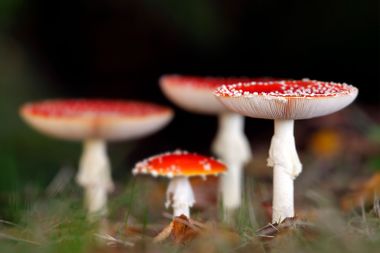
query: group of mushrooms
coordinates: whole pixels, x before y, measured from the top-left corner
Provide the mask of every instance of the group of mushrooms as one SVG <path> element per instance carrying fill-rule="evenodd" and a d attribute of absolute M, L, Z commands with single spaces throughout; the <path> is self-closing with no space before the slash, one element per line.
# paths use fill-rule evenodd
<path fill-rule="evenodd" d="M 279 223 L 288 217 L 294 217 L 294 181 L 303 169 L 296 150 L 294 135 L 294 120 L 311 118 L 326 115 L 340 110 L 348 105 L 356 98 L 358 91 L 356 87 L 344 83 L 324 82 L 306 79 L 300 80 L 284 80 L 272 78 L 227 78 L 166 75 L 160 79 L 160 86 L 165 95 L 173 102 L 185 110 L 197 113 L 219 115 L 219 127 L 212 145 L 212 151 L 220 160 L 184 151 L 175 151 L 154 156 L 137 163 L 133 170 L 133 174 L 149 174 L 155 177 L 161 176 L 170 178 L 166 199 L 166 207 L 172 206 L 174 217 L 182 215 L 190 218 L 190 209 L 196 201 L 188 178 L 194 176 L 206 176 L 222 174 L 222 179 L 220 184 L 221 198 L 225 212 L 232 212 L 240 207 L 242 195 L 243 167 L 251 158 L 250 144 L 244 133 L 244 116 L 274 120 L 274 134 L 272 138 L 267 165 L 273 168 L 273 202 L 272 223 Z M 169 123 L 173 116 L 173 111 L 167 107 L 145 102 L 120 100 L 82 99 L 56 99 L 26 104 L 21 107 L 20 114 L 25 121 L 41 132 L 51 136 L 69 140 L 83 141 L 83 150 L 76 179 L 77 183 L 84 188 L 85 202 L 89 215 L 105 214 L 108 194 L 114 187 L 111 175 L 110 163 L 106 151 L 106 141 L 118 141 L 138 138 L 154 133 Z"/>

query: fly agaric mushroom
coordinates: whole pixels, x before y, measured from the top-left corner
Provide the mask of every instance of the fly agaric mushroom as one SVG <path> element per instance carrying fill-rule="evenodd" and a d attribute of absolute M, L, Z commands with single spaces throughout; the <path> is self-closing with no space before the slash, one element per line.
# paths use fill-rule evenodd
<path fill-rule="evenodd" d="M 219 119 L 219 125 L 217 133 L 212 145 L 212 151 L 227 164 L 229 169 L 226 174 L 222 176 L 221 186 L 223 207 L 227 213 L 240 207 L 241 203 L 242 187 L 242 167 L 248 162 L 251 157 L 251 152 L 248 140 L 244 133 L 244 117 L 225 108 L 213 95 L 213 91 L 222 84 L 228 84 L 251 81 L 268 81 L 274 79 L 268 78 L 227 78 L 186 76 L 176 75 L 166 75 L 160 78 L 160 86 L 166 96 L 179 106 L 186 110 L 197 113 L 205 114 L 218 115 Z"/>
<path fill-rule="evenodd" d="M 160 176 L 171 178 L 166 194 L 166 208 L 172 206 L 173 210 L 173 217 L 184 215 L 190 219 L 190 207 L 192 207 L 195 202 L 194 194 L 190 183 L 188 179 L 189 177 L 198 176 L 205 177 L 211 175 L 216 176 L 226 171 L 226 166 L 222 163 L 212 158 L 184 151 L 175 151 L 175 152 L 158 155 L 148 158 L 136 164 L 135 168 L 131 171 L 134 175 L 141 174 L 149 174 L 155 177 Z"/>
<path fill-rule="evenodd" d="M 272 223 L 279 223 L 287 217 L 294 217 L 294 179 L 299 175 L 302 170 L 302 165 L 297 154 L 293 132 L 295 119 L 306 119 L 326 115 L 338 111 L 347 106 L 355 99 L 358 93 L 358 89 L 351 85 L 328 82 L 316 81 L 305 79 L 304 80 L 292 81 L 256 82 L 249 83 L 226 85 L 220 87 L 216 90 L 215 94 L 226 107 L 234 111 L 250 117 L 269 119 L 274 119 L 274 131 L 269 152 L 268 165 L 274 168 L 273 197 L 273 206 Z"/>
<path fill-rule="evenodd" d="M 132 101 L 112 100 L 70 99 L 66 100 L 50 100 L 34 103 L 29 103 L 22 106 L 20 113 L 23 119 L 34 128 L 45 134 L 67 140 L 84 141 L 84 150 L 80 160 L 79 169 L 76 179 L 78 184 L 85 188 L 85 203 L 89 213 L 103 213 L 106 211 L 107 193 L 113 190 L 113 186 L 109 159 L 106 153 L 106 141 L 118 141 L 131 139 L 145 136 L 158 130 L 165 126 L 171 119 L 173 115 L 172 110 L 166 107 L 161 106 L 149 103 Z"/>

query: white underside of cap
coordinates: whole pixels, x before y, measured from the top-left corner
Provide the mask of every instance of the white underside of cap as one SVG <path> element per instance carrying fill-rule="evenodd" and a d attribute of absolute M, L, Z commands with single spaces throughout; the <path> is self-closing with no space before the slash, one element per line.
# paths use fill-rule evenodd
<path fill-rule="evenodd" d="M 254 95 L 247 97 L 246 96 L 232 97 L 218 96 L 219 100 L 229 109 L 247 116 L 256 118 L 273 119 L 306 119 L 330 114 L 340 110 L 352 103 L 357 95 L 357 90 L 347 95 L 342 95 L 322 97 L 278 97 L 267 95 Z"/>
<path fill-rule="evenodd" d="M 81 140 L 95 138 L 114 141 L 123 140 L 127 140 L 145 136 L 157 131 L 166 125 L 172 118 L 172 113 L 166 113 L 160 115 L 130 118 L 112 117 L 106 117 L 101 119 L 92 117 L 62 118 L 54 118 L 24 115 L 24 117 L 33 127 L 42 132 L 51 136 L 69 140 Z"/>
<path fill-rule="evenodd" d="M 228 111 L 226 109 L 218 100 L 213 94 L 213 89 L 186 85 L 161 84 L 161 88 L 166 96 L 173 102 L 180 107 L 188 111 L 197 113 L 206 114 L 217 114 Z"/>

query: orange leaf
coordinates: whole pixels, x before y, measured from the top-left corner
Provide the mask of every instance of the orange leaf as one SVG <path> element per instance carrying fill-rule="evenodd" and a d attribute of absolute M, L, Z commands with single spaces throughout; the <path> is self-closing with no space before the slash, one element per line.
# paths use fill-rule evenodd
<path fill-rule="evenodd" d="M 174 218 L 173 223 L 172 237 L 175 242 L 175 243 L 182 244 L 187 242 L 191 240 L 197 236 L 199 234 L 200 230 L 195 224 L 192 224 L 191 220 L 189 220 L 186 216 L 182 215 Z"/>
<path fill-rule="evenodd" d="M 358 186 L 354 191 L 344 196 L 341 201 L 341 205 L 344 210 L 350 210 L 354 208 L 359 207 L 366 204 L 373 203 L 374 198 L 375 194 L 380 195 L 380 174 L 379 172 L 374 174 L 371 178 L 366 181 Z"/>
<path fill-rule="evenodd" d="M 170 236 L 176 244 L 183 244 L 190 241 L 196 237 L 204 227 L 204 225 L 198 222 L 192 220 L 188 218 L 184 215 L 180 215 L 182 216 L 175 217 L 171 223 L 166 227 L 155 237 L 153 241 L 157 243 L 162 242 Z"/>

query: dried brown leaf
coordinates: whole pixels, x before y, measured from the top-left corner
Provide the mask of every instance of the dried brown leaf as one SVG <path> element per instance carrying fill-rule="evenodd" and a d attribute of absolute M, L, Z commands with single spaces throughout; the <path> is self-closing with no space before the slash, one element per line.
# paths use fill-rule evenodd
<path fill-rule="evenodd" d="M 182 216 L 175 217 L 171 223 L 166 227 L 155 237 L 153 241 L 157 243 L 161 242 L 165 240 L 170 236 L 173 241 L 177 244 L 183 244 L 188 242 L 195 238 L 205 227 L 202 223 L 189 219 L 184 215 L 180 215 Z"/>
<path fill-rule="evenodd" d="M 290 233 L 294 231 L 301 230 L 305 232 L 311 232 L 312 224 L 305 221 L 296 217 L 290 217 L 283 220 L 280 224 L 276 223 L 273 223 L 275 224 L 270 223 L 256 231 L 256 235 L 260 238 L 265 240 L 266 239 L 272 239 L 280 235 L 285 235 Z"/>
<path fill-rule="evenodd" d="M 182 215 L 178 217 L 177 217 L 173 220 L 173 224 L 172 237 L 175 243 L 179 244 L 183 244 L 191 240 L 196 237 L 199 233 L 201 228 L 193 223 L 186 216 Z"/>
<path fill-rule="evenodd" d="M 173 222 L 172 222 L 162 230 L 158 235 L 154 237 L 153 242 L 158 243 L 163 241 L 169 237 L 172 232 L 173 228 Z"/>

